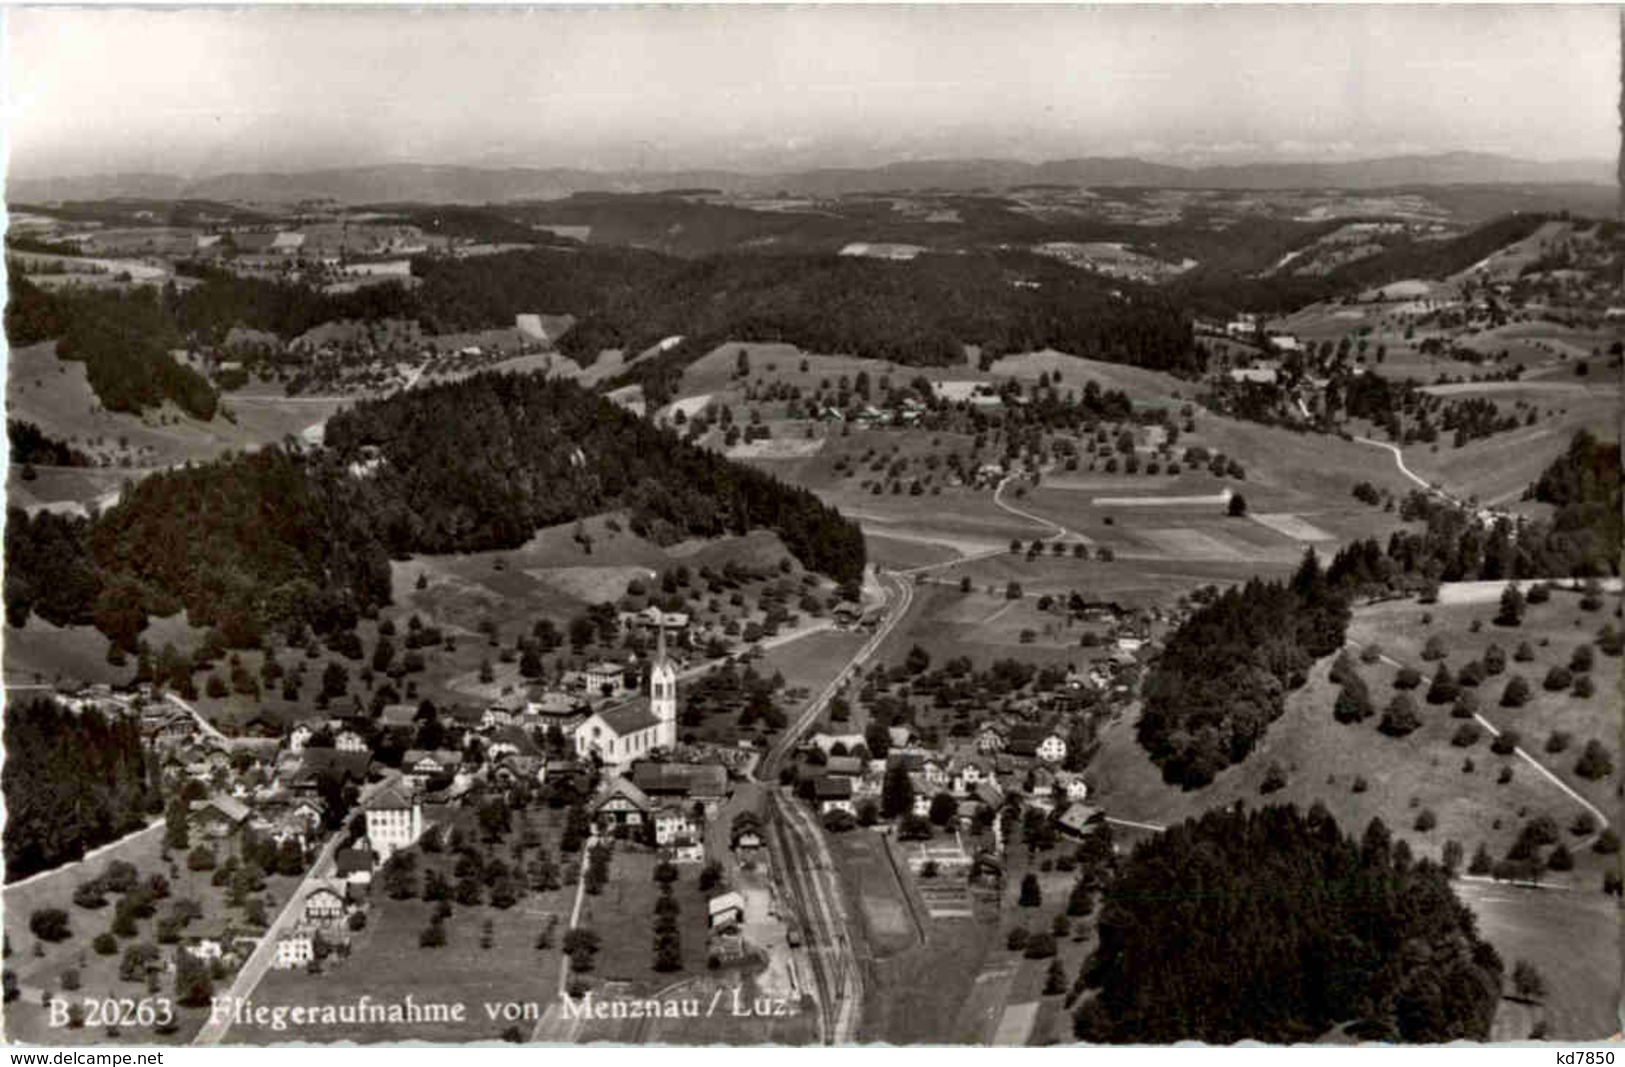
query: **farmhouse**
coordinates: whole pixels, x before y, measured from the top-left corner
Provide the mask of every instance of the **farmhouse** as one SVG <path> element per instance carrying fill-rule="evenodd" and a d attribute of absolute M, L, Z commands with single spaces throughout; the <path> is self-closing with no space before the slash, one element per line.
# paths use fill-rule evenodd
<path fill-rule="evenodd" d="M 415 788 L 422 789 L 437 780 L 454 776 L 461 767 L 462 757 L 460 752 L 445 750 L 428 751 L 413 749 L 406 752 L 402 757 L 401 768 L 405 777 Z"/>
<path fill-rule="evenodd" d="M 825 776 L 816 780 L 814 787 L 814 796 L 819 806 L 819 813 L 823 815 L 838 810 L 855 815 L 853 800 L 853 784 L 850 778 Z"/>
<path fill-rule="evenodd" d="M 1057 827 L 1061 833 L 1074 837 L 1084 837 L 1089 834 L 1094 824 L 1104 818 L 1104 812 L 1081 802 L 1075 802 L 1068 805 L 1056 819 Z"/>
<path fill-rule="evenodd" d="M 728 779 L 726 767 L 713 763 L 685 763 L 641 761 L 632 766 L 630 778 L 648 797 L 657 802 L 699 803 L 709 812 L 713 812 L 728 794 Z"/>
<path fill-rule="evenodd" d="M 345 730 L 335 735 L 334 746 L 337 751 L 351 753 L 366 753 L 370 751 L 369 747 L 359 733 L 349 730 Z"/>
<path fill-rule="evenodd" d="M 649 820 L 654 807 L 647 795 L 627 778 L 620 777 L 612 780 L 590 805 L 589 812 L 602 829 L 609 830 L 617 826 L 644 826 Z"/>
<path fill-rule="evenodd" d="M 304 921 L 311 924 L 324 925 L 333 923 L 342 919 L 346 911 L 345 892 L 341 883 L 339 889 L 330 884 L 319 884 L 308 893 L 304 899 L 301 912 Z"/>
<path fill-rule="evenodd" d="M 1020 724 L 1011 730 L 1004 750 L 1011 755 L 1019 757 L 1035 757 L 1051 763 L 1063 760 L 1066 754 L 1066 742 L 1059 735 L 1041 726 L 1030 724 Z"/>
<path fill-rule="evenodd" d="M 230 836 L 243 827 L 249 818 L 250 810 L 240 801 L 227 795 L 220 795 L 192 802 L 190 820 L 192 827 L 210 838 L 222 839 Z"/>
<path fill-rule="evenodd" d="M 377 856 L 366 847 L 340 849 L 335 856 L 335 872 L 337 877 L 350 884 L 363 885 L 370 884 L 373 871 L 377 864 Z"/>

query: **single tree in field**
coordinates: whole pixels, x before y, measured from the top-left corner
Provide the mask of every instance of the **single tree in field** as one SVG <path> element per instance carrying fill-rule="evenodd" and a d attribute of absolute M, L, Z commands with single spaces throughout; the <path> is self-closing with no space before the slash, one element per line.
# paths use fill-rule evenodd
<path fill-rule="evenodd" d="M 1066 992 L 1067 986 L 1064 970 L 1059 958 L 1053 958 L 1046 974 L 1045 984 L 1043 990 L 1044 995 L 1059 995 Z"/>
<path fill-rule="evenodd" d="M 1445 659 L 1448 653 L 1442 637 L 1436 634 L 1429 636 L 1422 652 L 1422 658 L 1426 661 L 1437 661 Z"/>
<path fill-rule="evenodd" d="M 1595 781 L 1605 778 L 1613 773 L 1614 766 L 1611 754 L 1598 740 L 1590 739 L 1586 744 L 1575 766 L 1575 773 L 1588 780 Z"/>
<path fill-rule="evenodd" d="M 1023 877 L 1020 887 L 1018 905 L 1025 907 L 1037 907 L 1041 905 L 1042 899 L 1041 889 L 1036 874 L 1029 872 Z"/>
<path fill-rule="evenodd" d="M 1520 675 L 1514 674 L 1508 681 L 1500 701 L 1503 707 L 1513 708 L 1522 707 L 1529 699 L 1531 694 L 1528 682 Z"/>
<path fill-rule="evenodd" d="M 907 771 L 901 764 L 895 764 L 887 769 L 883 782 L 881 802 L 881 816 L 889 819 L 898 818 L 911 812 L 913 807 L 913 787 Z"/>
<path fill-rule="evenodd" d="M 1246 515 L 1248 507 L 1245 497 L 1241 494 L 1235 493 L 1229 499 L 1227 510 L 1229 516 L 1234 517 L 1242 517 Z"/>
<path fill-rule="evenodd" d="M 1386 708 L 1378 726 L 1379 731 L 1391 737 L 1404 737 L 1420 727 L 1421 722 L 1414 703 L 1408 694 L 1402 692 L 1395 695 Z"/>
<path fill-rule="evenodd" d="M 1463 846 L 1457 841 L 1452 839 L 1445 842 L 1442 852 L 1442 864 L 1449 876 L 1453 877 L 1460 871 L 1464 856 Z"/>
<path fill-rule="evenodd" d="M 1468 867 L 1468 873 L 1474 875 L 1482 875 L 1489 874 L 1493 868 L 1493 861 L 1484 843 L 1480 842 L 1475 851 Z"/>
<path fill-rule="evenodd" d="M 1539 1001 L 1546 995 L 1546 985 L 1543 977 L 1535 967 L 1526 960 L 1520 959 L 1513 965 L 1512 980 L 1515 992 L 1519 998 L 1530 1001 Z"/>
<path fill-rule="evenodd" d="M 1428 703 L 1438 705 L 1453 702 L 1459 694 L 1460 688 L 1445 663 L 1439 662 L 1426 697 Z"/>
<path fill-rule="evenodd" d="M 1515 627 L 1521 624 L 1525 609 L 1525 598 L 1516 583 L 1508 583 L 1500 599 L 1500 610 L 1494 621 L 1498 626 Z"/>

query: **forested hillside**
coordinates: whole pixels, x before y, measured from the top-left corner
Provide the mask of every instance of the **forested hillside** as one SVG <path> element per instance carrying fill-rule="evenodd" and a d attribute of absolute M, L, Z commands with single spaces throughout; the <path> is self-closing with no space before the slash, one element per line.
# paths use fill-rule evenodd
<path fill-rule="evenodd" d="M 590 362 L 605 347 L 637 351 L 673 335 L 689 339 L 688 359 L 725 340 L 791 342 L 813 351 L 851 353 L 913 365 L 949 365 L 962 361 L 964 345 L 976 345 L 993 355 L 1050 347 L 1081 356 L 1187 374 L 1202 369 L 1187 318 L 1155 291 L 1090 275 L 1037 256 L 1018 253 L 922 256 L 900 263 L 831 255 L 785 256 L 730 254 L 684 261 L 637 251 L 585 249 L 575 252 L 526 251 L 464 260 L 417 260 L 423 314 L 439 328 L 465 328 L 511 322 L 516 312 L 538 309 L 574 313 L 579 322 L 560 344 L 565 353 Z M 655 375 L 636 367 L 632 380 L 645 380 Z"/>
<path fill-rule="evenodd" d="M 139 413 L 168 400 L 195 417 L 207 420 L 214 416 L 219 398 L 207 380 L 195 371 L 177 362 L 169 353 L 181 343 L 182 335 L 158 289 L 140 286 L 127 292 L 93 289 L 46 293 L 22 277 L 13 277 L 12 301 L 6 309 L 7 341 L 19 345 L 57 337 L 59 358 L 85 362 L 88 381 L 101 404 L 111 411 Z"/>
<path fill-rule="evenodd" d="M 12 703 L 5 713 L 3 787 L 7 815 L 3 838 L 7 881 L 13 881 L 82 856 L 85 852 L 141 826 L 163 806 L 157 787 L 157 769 L 144 754 L 138 724 L 130 719 L 110 720 L 97 711 L 73 712 L 46 698 Z"/>
<path fill-rule="evenodd" d="M 860 577 L 865 558 L 861 530 L 809 493 L 685 443 L 571 383 L 524 376 L 487 375 L 360 405 L 328 423 L 328 447 L 308 454 L 275 448 L 151 475 L 95 522 L 10 510 L 6 536 L 6 610 L 12 625 L 23 625 L 32 611 L 57 625 L 92 621 L 121 646 L 132 649 L 148 615 L 168 615 L 184 606 L 193 624 L 219 627 L 228 645 L 251 648 L 269 629 L 333 631 L 351 628 L 360 614 L 389 602 L 389 555 L 517 547 L 542 526 L 625 508 L 635 529 L 658 543 L 771 528 L 806 566 L 842 580 Z"/>
<path fill-rule="evenodd" d="M 1219 269 L 1200 269 L 1169 286 L 1169 293 L 1193 311 L 1216 316 L 1239 310 L 1290 312 L 1309 304 L 1411 278 L 1442 278 L 1465 270 L 1497 250 L 1528 237 L 1550 218 L 1546 215 L 1533 213 L 1506 215 L 1459 236 L 1442 240 L 1427 240 L 1405 236 L 1392 237 L 1382 252 L 1347 264 L 1320 276 L 1303 276 L 1287 273 L 1264 275 Z"/>
<path fill-rule="evenodd" d="M 1473 912 L 1455 896 L 1445 870 L 1428 860 L 1414 861 L 1404 842 L 1394 842 L 1383 823 L 1374 820 L 1359 842 L 1344 833 L 1319 804 L 1305 815 L 1292 807 L 1216 811 L 1174 827 L 1136 848 L 1120 876 L 1106 887 L 1099 926 L 1100 946 L 1085 968 L 1086 983 L 1099 991 L 1077 1012 L 1076 1036 L 1089 1042 L 1153 1044 L 1193 1039 L 1223 1045 L 1246 1039 L 1277 1043 L 1313 1041 L 1337 1024 L 1355 1023 L 1354 1032 L 1367 1039 L 1426 1043 L 1486 1039 L 1501 992 L 1502 962 L 1492 946 L 1478 936 Z"/>
<path fill-rule="evenodd" d="M 859 577 L 865 560 L 861 530 L 808 492 L 693 446 L 569 382 L 517 375 L 484 375 L 462 383 L 415 390 L 386 400 L 364 403 L 335 416 L 327 426 L 326 445 L 336 463 L 369 463 L 364 485 L 373 524 L 393 551 L 464 551 L 515 546 L 538 528 L 610 509 L 628 509 L 634 531 L 661 544 L 771 527 L 805 566 L 843 580 Z"/>
<path fill-rule="evenodd" d="M 1285 693 L 1305 682 L 1311 661 L 1340 648 L 1350 615 L 1345 597 L 1331 585 L 1311 549 L 1290 584 L 1249 581 L 1245 586 L 1230 588 L 1197 610 L 1171 635 L 1147 676 L 1142 691 L 1143 709 L 1136 736 L 1169 780 L 1191 788 L 1207 785 L 1220 770 L 1245 758 L 1284 708 Z"/>
<path fill-rule="evenodd" d="M 1599 573 L 1618 572 L 1622 538 L 1625 534 L 1625 500 L 1622 496 L 1620 443 L 1599 441 L 1588 431 L 1582 430 L 1575 434 L 1567 451 L 1552 462 L 1528 491 L 1528 497 L 1554 505 L 1556 510 L 1551 523 L 1552 535 L 1574 546 L 1577 552 L 1601 564 Z"/>

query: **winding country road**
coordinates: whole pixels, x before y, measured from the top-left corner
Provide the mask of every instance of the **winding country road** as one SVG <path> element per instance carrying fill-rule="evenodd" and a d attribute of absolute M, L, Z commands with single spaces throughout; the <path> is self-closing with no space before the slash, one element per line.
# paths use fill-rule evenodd
<path fill-rule="evenodd" d="M 1425 490 L 1432 492 L 1439 492 L 1434 486 L 1418 475 L 1406 465 L 1401 449 L 1392 443 L 1379 441 L 1361 436 L 1356 436 L 1352 439 L 1358 442 L 1391 451 L 1398 469 L 1403 475 Z"/>
<path fill-rule="evenodd" d="M 1065 527 L 1026 510 L 1007 503 L 1003 499 L 1003 492 L 1017 476 L 1012 474 L 1002 479 L 994 492 L 993 499 L 996 506 L 1010 514 L 1047 528 L 1052 531 L 1042 539 L 1048 544 L 1065 538 L 1070 532 Z M 1000 546 L 942 561 L 899 570 L 894 573 L 901 576 L 913 576 L 1001 555 L 1007 551 L 1005 547 Z"/>

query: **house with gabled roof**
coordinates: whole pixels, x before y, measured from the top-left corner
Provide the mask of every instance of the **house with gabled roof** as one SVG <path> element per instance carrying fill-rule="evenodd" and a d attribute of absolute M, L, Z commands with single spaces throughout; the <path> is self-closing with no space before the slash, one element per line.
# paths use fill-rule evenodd
<path fill-rule="evenodd" d="M 387 860 L 397 849 L 411 847 L 422 836 L 424 825 L 421 802 L 414 798 L 409 798 L 393 783 L 383 788 L 366 802 L 364 809 L 367 841 L 371 849 L 383 860 Z"/>
<path fill-rule="evenodd" d="M 247 825 L 251 813 L 247 806 L 235 798 L 228 795 L 222 794 L 191 802 L 190 824 L 208 837 L 219 839 L 229 837 Z"/>
<path fill-rule="evenodd" d="M 618 826 L 630 826 L 641 827 L 649 821 L 654 806 L 649 797 L 630 780 L 624 777 L 618 777 L 611 780 L 589 805 L 589 814 L 605 830 Z"/>

